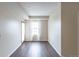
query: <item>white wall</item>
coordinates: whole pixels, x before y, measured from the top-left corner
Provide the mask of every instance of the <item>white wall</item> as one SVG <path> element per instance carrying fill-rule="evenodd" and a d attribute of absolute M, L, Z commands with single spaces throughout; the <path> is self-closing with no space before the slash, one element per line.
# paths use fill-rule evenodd
<path fill-rule="evenodd" d="M 20 46 L 21 42 L 21 21 L 23 16 L 25 16 L 25 14 L 21 9 L 16 3 L 2 3 L 1 1 L 0 6 L 0 57 L 4 57 L 9 56 Z"/>
<path fill-rule="evenodd" d="M 72 57 L 76 56 L 79 56 L 79 35 L 78 37 L 79 33 L 79 30 L 78 32 L 79 26 L 78 27 L 79 23 L 78 25 L 79 19 L 79 15 L 78 17 L 79 13 L 78 15 L 79 7 L 79 3 L 75 3 L 74 1 L 74 3 L 72 2 L 68 3 L 70 2 L 66 3 L 68 2 L 65 3 L 66 2 L 61 3 L 61 7 L 58 8 L 61 8 L 61 12 L 61 14 L 59 10 L 60 10 L 60 9 L 58 9 L 56 10 L 50 15 L 48 23 L 48 30 L 49 32 L 48 33 L 49 37 L 48 35 L 49 41 L 49 42 L 54 48 L 61 56 L 69 57 L 74 56 Z M 57 10 L 59 11 L 59 13 L 55 13 L 57 12 Z"/>
<path fill-rule="evenodd" d="M 52 12 L 49 17 L 48 24 L 48 40 L 51 45 L 61 57 L 61 7 L 60 3 L 59 3 L 55 10 L 55 11 Z"/>
<path fill-rule="evenodd" d="M 41 23 L 41 28 L 40 37 L 40 41 L 48 41 L 48 20 L 42 20 L 40 21 Z"/>
<path fill-rule="evenodd" d="M 25 24 L 25 40 L 23 41 L 31 41 L 31 34 L 30 31 L 31 33 L 30 28 L 30 21 L 27 21 Z"/>

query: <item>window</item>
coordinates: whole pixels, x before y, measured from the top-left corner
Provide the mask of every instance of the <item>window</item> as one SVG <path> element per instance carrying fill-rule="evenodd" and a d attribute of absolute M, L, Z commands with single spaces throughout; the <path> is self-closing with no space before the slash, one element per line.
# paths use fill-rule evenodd
<path fill-rule="evenodd" d="M 39 41 L 40 33 L 40 22 L 38 21 L 32 21 L 31 24 L 31 28 L 32 38 L 32 40 L 34 36 L 38 38 Z"/>

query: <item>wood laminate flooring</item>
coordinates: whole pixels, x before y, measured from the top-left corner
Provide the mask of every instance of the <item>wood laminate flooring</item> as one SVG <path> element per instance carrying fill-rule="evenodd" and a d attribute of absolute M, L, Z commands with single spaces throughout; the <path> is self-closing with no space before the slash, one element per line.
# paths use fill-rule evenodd
<path fill-rule="evenodd" d="M 37 42 L 31 41 L 33 42 L 25 42 L 27 41 L 23 42 L 23 43 L 13 54 L 9 57 L 59 57 L 59 55 L 57 53 L 47 41 L 41 42 Z"/>

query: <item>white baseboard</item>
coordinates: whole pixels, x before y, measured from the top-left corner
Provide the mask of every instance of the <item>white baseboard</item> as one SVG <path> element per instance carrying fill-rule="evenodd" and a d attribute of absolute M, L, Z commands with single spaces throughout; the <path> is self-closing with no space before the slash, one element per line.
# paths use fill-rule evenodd
<path fill-rule="evenodd" d="M 39 42 L 41 41 L 37 41 L 35 42 Z M 26 41 L 29 42 L 30 42 L 30 41 Z M 31 41 L 31 42 L 32 42 L 33 41 Z"/>
<path fill-rule="evenodd" d="M 54 49 L 59 55 L 60 57 L 64 57 L 59 53 L 58 53 L 49 41 L 48 42 Z"/>
<path fill-rule="evenodd" d="M 9 57 L 20 47 L 22 43 L 19 45 L 18 46 L 18 47 L 13 50 L 8 56 Z"/>

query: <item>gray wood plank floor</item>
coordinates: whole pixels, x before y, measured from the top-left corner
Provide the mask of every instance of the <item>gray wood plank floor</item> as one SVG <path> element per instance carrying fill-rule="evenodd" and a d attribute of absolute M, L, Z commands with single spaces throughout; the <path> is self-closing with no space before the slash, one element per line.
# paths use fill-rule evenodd
<path fill-rule="evenodd" d="M 23 43 L 13 54 L 9 57 L 59 57 L 59 55 L 57 53 L 47 41 L 37 42 L 34 41 L 30 42 L 25 42 L 27 41 L 23 42 Z"/>

